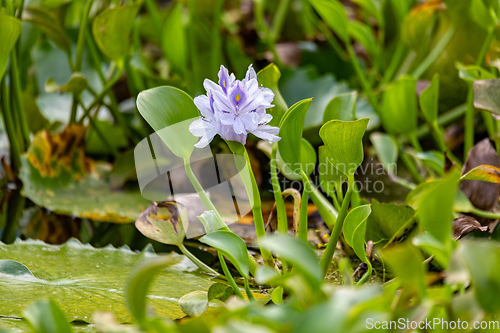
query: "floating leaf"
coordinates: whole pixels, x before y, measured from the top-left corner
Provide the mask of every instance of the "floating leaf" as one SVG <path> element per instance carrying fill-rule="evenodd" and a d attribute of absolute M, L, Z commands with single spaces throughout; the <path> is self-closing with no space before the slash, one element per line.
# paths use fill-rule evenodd
<path fill-rule="evenodd" d="M 198 316 L 205 312 L 208 308 L 208 301 L 207 292 L 201 291 L 194 291 L 187 294 L 182 297 L 179 301 L 179 306 L 183 312 L 190 316 Z"/>
<path fill-rule="evenodd" d="M 494 113 L 500 116 L 500 79 L 491 79 L 489 80 L 479 80 L 474 82 L 474 106 L 479 109 L 483 109 Z"/>
<path fill-rule="evenodd" d="M 263 247 L 277 254 L 281 258 L 295 267 L 313 286 L 318 287 L 322 280 L 322 272 L 320 267 L 318 258 L 314 251 L 310 248 L 308 244 L 298 238 L 294 238 L 287 236 L 280 235 L 276 236 L 268 236 L 259 243 L 261 247 Z"/>
<path fill-rule="evenodd" d="M 216 283 L 212 285 L 211 285 L 208 291 L 208 301 L 214 300 L 217 299 L 223 302 L 225 302 L 230 296 L 234 295 L 234 291 L 232 287 L 224 283 Z"/>
<path fill-rule="evenodd" d="M 138 190 L 112 191 L 106 179 L 112 166 L 106 163 L 95 164 L 92 160 L 85 156 L 83 139 L 85 131 L 83 127 L 72 125 L 60 134 L 52 135 L 47 132 L 43 131 L 34 136 L 27 153 L 21 157 L 22 165 L 20 172 L 20 177 L 24 184 L 23 194 L 39 206 L 44 207 L 57 213 L 106 222 L 127 223 L 135 221 L 143 210 L 147 208 L 149 202 L 143 198 Z"/>
<path fill-rule="evenodd" d="M 490 165 L 481 165 L 474 168 L 469 171 L 464 175 L 460 177 L 460 180 L 477 180 L 492 183 L 500 183 L 500 168 L 495 167 Z"/>
<path fill-rule="evenodd" d="M 366 226 L 368 217 L 371 213 L 371 204 L 356 207 L 349 212 L 345 219 L 343 230 L 346 242 L 351 246 L 358 257 L 363 263 L 369 264 L 369 260 L 366 255 L 364 244 L 365 240 Z"/>
<path fill-rule="evenodd" d="M 92 31 L 95 41 L 101 52 L 111 59 L 116 60 L 123 58 L 128 54 L 130 47 L 130 33 L 139 8 L 139 4 L 132 4 L 106 9 L 98 14 L 95 18 L 92 25 Z"/>
<path fill-rule="evenodd" d="M 21 32 L 22 24 L 19 20 L 13 17 L 8 16 L 4 11 L 0 11 L 0 40 L 2 41 L 0 44 L 0 81 L 2 78 L 7 66 L 10 53 L 16 42 Z"/>
<path fill-rule="evenodd" d="M 267 110 L 274 117 L 268 125 L 274 126 L 278 126 L 281 121 L 282 117 L 288 109 L 288 107 L 279 90 L 278 86 L 278 82 L 281 76 L 279 69 L 275 64 L 270 64 L 257 73 L 257 79 L 260 85 L 261 85 L 272 90 L 275 96 L 273 101 L 274 107 Z"/>
<path fill-rule="evenodd" d="M 215 231 L 200 238 L 199 241 L 215 248 L 228 258 L 242 276 L 247 279 L 249 278 L 249 261 L 248 254 L 245 242 L 238 236 L 232 232 L 228 231 L 220 230 L 219 231 Z"/>
<path fill-rule="evenodd" d="M 285 163 L 292 166 L 301 166 L 301 150 L 296 150 L 301 144 L 302 135 L 304 126 L 304 118 L 313 99 L 309 99 L 298 102 L 290 107 L 288 111 L 283 116 L 279 126 L 280 128 L 279 135 L 281 139 L 278 143 L 279 154 L 284 162 Z"/>
<path fill-rule="evenodd" d="M 353 176 L 356 170 L 362 162 L 364 154 L 363 151 L 362 138 L 369 120 L 364 118 L 356 121 L 348 122 L 336 120 L 329 121 L 320 128 L 320 136 L 325 144 L 327 158 L 338 170 L 348 176 Z"/>
<path fill-rule="evenodd" d="M 22 18 L 23 20 L 33 24 L 45 33 L 52 41 L 69 55 L 71 52 L 71 42 L 68 37 L 63 27 L 60 23 L 57 18 L 53 16 L 50 12 L 39 7 L 28 6 L 28 7 L 24 9 Z"/>
<path fill-rule="evenodd" d="M 159 256 L 145 252 L 138 254 L 126 248 L 117 249 L 110 246 L 103 248 L 94 248 L 89 245 L 83 245 L 74 239 L 61 246 L 50 245 L 39 241 L 19 241 L 11 245 L 0 244 L 0 252 L 3 258 L 18 261 L 25 265 L 33 274 L 17 275 L 0 274 L 0 292 L 2 299 L 0 303 L 0 316 L 22 317 L 22 311 L 35 300 L 48 298 L 57 299 L 61 308 L 69 321 L 79 320 L 89 322 L 95 311 L 113 311 L 120 322 L 129 322 L 133 319 L 126 307 L 124 287 L 132 269 L 142 262 Z M 166 256 L 181 261 L 167 270 L 160 271 L 150 289 L 149 301 L 159 317 L 176 319 L 184 315 L 178 306 L 178 298 L 194 290 L 207 289 L 213 284 L 212 280 L 189 272 L 197 269 L 186 257 L 174 254 Z"/>
<path fill-rule="evenodd" d="M 390 174 L 395 174 L 397 166 L 397 162 L 399 145 L 393 136 L 387 134 L 376 132 L 370 135 L 370 140 L 372 143 L 378 158 L 384 167 L 385 170 Z"/>
<path fill-rule="evenodd" d="M 199 112 L 190 96 L 182 90 L 172 87 L 162 86 L 143 91 L 137 96 L 137 108 L 142 116 L 157 133 L 172 152 L 177 156 L 181 158 L 188 158 L 194 150 L 194 145 L 199 139 L 189 132 L 189 126 L 192 122 L 193 118 L 199 117 Z"/>

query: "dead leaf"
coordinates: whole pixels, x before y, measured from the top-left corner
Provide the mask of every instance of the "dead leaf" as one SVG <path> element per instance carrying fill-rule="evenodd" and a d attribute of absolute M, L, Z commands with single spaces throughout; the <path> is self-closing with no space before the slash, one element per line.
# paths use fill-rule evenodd
<path fill-rule="evenodd" d="M 480 209 L 488 211 L 492 211 L 497 204 L 500 194 L 500 184 L 494 183 L 490 183 L 478 180 L 463 180 L 460 188 L 469 199 L 474 206 Z M 477 143 L 470 151 L 461 173 L 465 175 L 475 168 L 481 166 L 488 165 L 496 168 L 500 168 L 500 160 L 495 149 L 491 144 L 488 138 L 486 138 Z"/>
<path fill-rule="evenodd" d="M 457 240 L 462 238 L 468 234 L 472 232 L 478 231 L 485 232 L 489 231 L 489 226 L 482 226 L 477 220 L 470 216 L 461 216 L 453 220 L 452 226 L 453 224 L 453 231 L 454 239 Z"/>

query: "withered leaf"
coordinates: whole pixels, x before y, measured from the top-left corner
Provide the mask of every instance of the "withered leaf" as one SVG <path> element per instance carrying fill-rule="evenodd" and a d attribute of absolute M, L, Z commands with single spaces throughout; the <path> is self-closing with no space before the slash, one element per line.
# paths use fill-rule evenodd
<path fill-rule="evenodd" d="M 487 226 L 482 226 L 477 220 L 470 216 L 461 216 L 453 220 L 452 226 L 453 224 L 453 231 L 454 239 L 457 240 L 462 238 L 468 234 L 475 231 L 487 232 L 490 228 Z"/>
<path fill-rule="evenodd" d="M 498 201 L 500 194 L 500 184 L 484 182 L 479 180 L 463 180 L 461 184 L 461 189 L 470 200 L 474 206 L 480 209 L 488 211 L 492 211 L 495 207 Z M 500 160 L 495 149 L 491 144 L 487 137 L 479 142 L 470 150 L 462 171 L 463 176 L 473 169 L 482 165 L 487 165 L 500 168 Z"/>

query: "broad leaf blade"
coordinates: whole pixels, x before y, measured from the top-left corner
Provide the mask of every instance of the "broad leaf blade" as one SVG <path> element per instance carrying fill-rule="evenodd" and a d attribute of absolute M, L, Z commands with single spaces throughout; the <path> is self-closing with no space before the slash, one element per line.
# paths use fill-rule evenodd
<path fill-rule="evenodd" d="M 268 125 L 274 126 L 278 126 L 281 121 L 281 119 L 288 109 L 288 107 L 279 90 L 278 86 L 278 82 L 281 76 L 279 69 L 275 64 L 271 64 L 266 67 L 257 73 L 257 79 L 260 85 L 261 85 L 272 90 L 275 96 L 273 101 L 274 107 L 267 110 L 274 117 Z"/>
<path fill-rule="evenodd" d="M 353 249 L 356 254 L 361 261 L 367 264 L 369 263 L 369 259 L 367 258 L 364 246 L 365 237 L 367 220 L 371 212 L 371 204 L 356 207 L 349 212 L 345 219 L 344 226 L 344 235 L 347 242 Z"/>

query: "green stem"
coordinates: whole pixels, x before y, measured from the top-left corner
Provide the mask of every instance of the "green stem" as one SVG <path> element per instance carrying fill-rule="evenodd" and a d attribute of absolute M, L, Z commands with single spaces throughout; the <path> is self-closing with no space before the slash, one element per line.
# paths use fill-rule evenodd
<path fill-rule="evenodd" d="M 233 289 L 236 295 L 241 298 L 244 299 L 243 295 L 240 290 L 230 272 L 225 261 L 225 260 L 220 252 L 218 252 L 218 257 L 223 271 L 225 276 L 228 282 Z"/>
<path fill-rule="evenodd" d="M 15 116 L 16 114 L 16 119 L 19 124 L 22 137 L 22 145 L 20 145 L 20 149 L 24 151 L 24 147 L 28 146 L 30 141 L 29 135 L 30 133 L 26 118 L 25 109 L 24 111 L 22 92 L 19 69 L 17 50 L 16 48 L 13 48 L 11 52 L 10 59 L 11 64 L 10 67 L 11 93 L 13 96 L 12 104 L 14 104 L 16 108 Z"/>
<path fill-rule="evenodd" d="M 307 236 L 308 230 L 308 198 L 311 191 L 309 181 L 309 177 L 302 170 L 302 180 L 304 188 L 303 189 L 301 201 L 301 206 L 299 222 L 298 231 L 298 238 L 302 240 L 307 243 L 308 239 L 308 234 Z"/>
<path fill-rule="evenodd" d="M 455 27 L 451 26 L 442 38 L 428 55 L 419 65 L 413 72 L 412 75 L 417 80 L 428 68 L 437 58 L 440 54 L 441 55 L 444 49 L 448 44 L 453 36 L 455 32 Z"/>
<path fill-rule="evenodd" d="M 248 297 L 249 301 L 254 301 L 255 299 L 253 294 L 250 289 L 248 279 L 245 278 L 244 281 L 245 291 Z"/>
<path fill-rule="evenodd" d="M 261 205 L 261 200 L 260 196 L 259 189 L 256 182 L 255 177 L 251 168 L 251 164 L 249 156 L 245 146 L 243 146 L 243 151 L 246 162 L 248 172 L 248 176 L 251 183 L 251 188 L 248 187 L 248 182 L 244 181 L 245 188 L 249 197 L 251 201 L 255 228 L 258 241 L 266 236 L 265 227 L 262 212 Z M 272 267 L 273 267 L 273 261 L 271 253 L 266 249 L 261 249 L 261 253 L 264 261 Z"/>
<path fill-rule="evenodd" d="M 412 145 L 415 149 L 418 152 L 422 152 L 422 148 L 419 142 L 415 131 L 412 131 L 412 132 L 408 134 L 409 139 Z"/>
<path fill-rule="evenodd" d="M 475 111 L 474 104 L 474 90 L 472 84 L 469 84 L 469 89 L 468 91 L 466 104 L 467 106 L 464 123 L 464 158 L 468 157 L 468 153 L 474 144 L 474 115 Z"/>
<path fill-rule="evenodd" d="M 97 48 L 92 38 L 91 34 L 87 29 L 87 33 L 85 35 L 86 45 L 92 62 L 101 80 L 104 85 L 106 84 L 107 80 L 102 70 L 101 61 Z"/>
<path fill-rule="evenodd" d="M 284 21 L 286 17 L 287 10 L 289 6 L 290 2 L 290 0 L 280 0 L 280 2 L 274 16 L 273 21 L 273 25 L 270 38 L 273 43 L 277 41 L 279 37 L 284 24 Z"/>
<path fill-rule="evenodd" d="M 1 94 L 2 108 L 1 108 L 3 116 L 5 127 L 9 141 L 10 149 L 11 167 L 16 174 L 19 170 L 21 165 L 21 161 L 20 159 L 21 153 L 16 127 L 14 123 L 12 112 L 10 105 L 9 94 L 6 82 L 6 78 L 5 75 L 1 83 Z"/>
<path fill-rule="evenodd" d="M 417 167 L 414 163 L 414 162 L 404 151 L 402 147 L 402 145 L 401 144 L 399 148 L 400 152 L 400 156 L 403 162 L 414 179 L 417 183 L 421 183 L 424 179 L 423 178 L 418 171 Z"/>
<path fill-rule="evenodd" d="M 85 6 L 83 10 L 81 23 L 79 29 L 76 52 L 75 69 L 76 73 L 77 72 L 81 71 L 83 59 L 83 54 L 85 42 L 85 38 L 90 10 L 92 6 L 94 0 L 86 0 Z"/>
<path fill-rule="evenodd" d="M 318 211 L 328 227 L 332 229 L 338 216 L 338 212 L 323 195 L 316 186 L 310 184 L 310 189 L 309 193 L 313 202 L 317 206 Z"/>
<path fill-rule="evenodd" d="M 178 246 L 181 252 L 188 258 L 199 268 L 209 274 L 216 276 L 220 276 L 220 274 L 204 263 L 196 257 L 181 243 Z"/>
<path fill-rule="evenodd" d="M 387 83 L 391 81 L 397 71 L 398 68 L 405 54 L 406 47 L 404 41 L 400 40 L 392 57 L 389 66 L 388 66 L 380 83 L 379 86 L 382 86 Z"/>
<path fill-rule="evenodd" d="M 488 29 L 488 33 L 483 43 L 477 58 L 476 61 L 475 65 L 480 66 L 482 64 L 489 46 L 492 40 L 494 39 L 495 35 L 496 26 L 492 24 L 492 27 Z"/>
<path fill-rule="evenodd" d="M 367 97 L 369 102 L 377 114 L 381 116 L 381 111 L 379 107 L 377 99 L 367 78 L 365 72 L 361 66 L 354 50 L 350 41 L 346 41 L 346 47 L 356 74 Z"/>
<path fill-rule="evenodd" d="M 474 207 L 472 211 L 470 212 L 478 216 L 483 217 L 489 219 L 500 219 L 500 213 L 493 212 L 487 211 L 482 210 Z"/>
<path fill-rule="evenodd" d="M 274 143 L 272 149 L 270 164 L 271 179 L 273 188 L 273 192 L 276 205 L 278 231 L 284 234 L 288 234 L 288 224 L 285 203 L 282 194 L 282 190 L 279 181 L 277 173 L 277 167 L 276 163 L 277 159 L 277 143 Z"/>
<path fill-rule="evenodd" d="M 323 273 L 324 277 L 328 271 L 342 230 L 345 219 L 347 215 L 351 197 L 354 187 L 354 176 L 348 176 L 348 189 L 345 196 L 337 219 L 326 248 L 321 259 L 320 264 L 322 268 Z"/>

